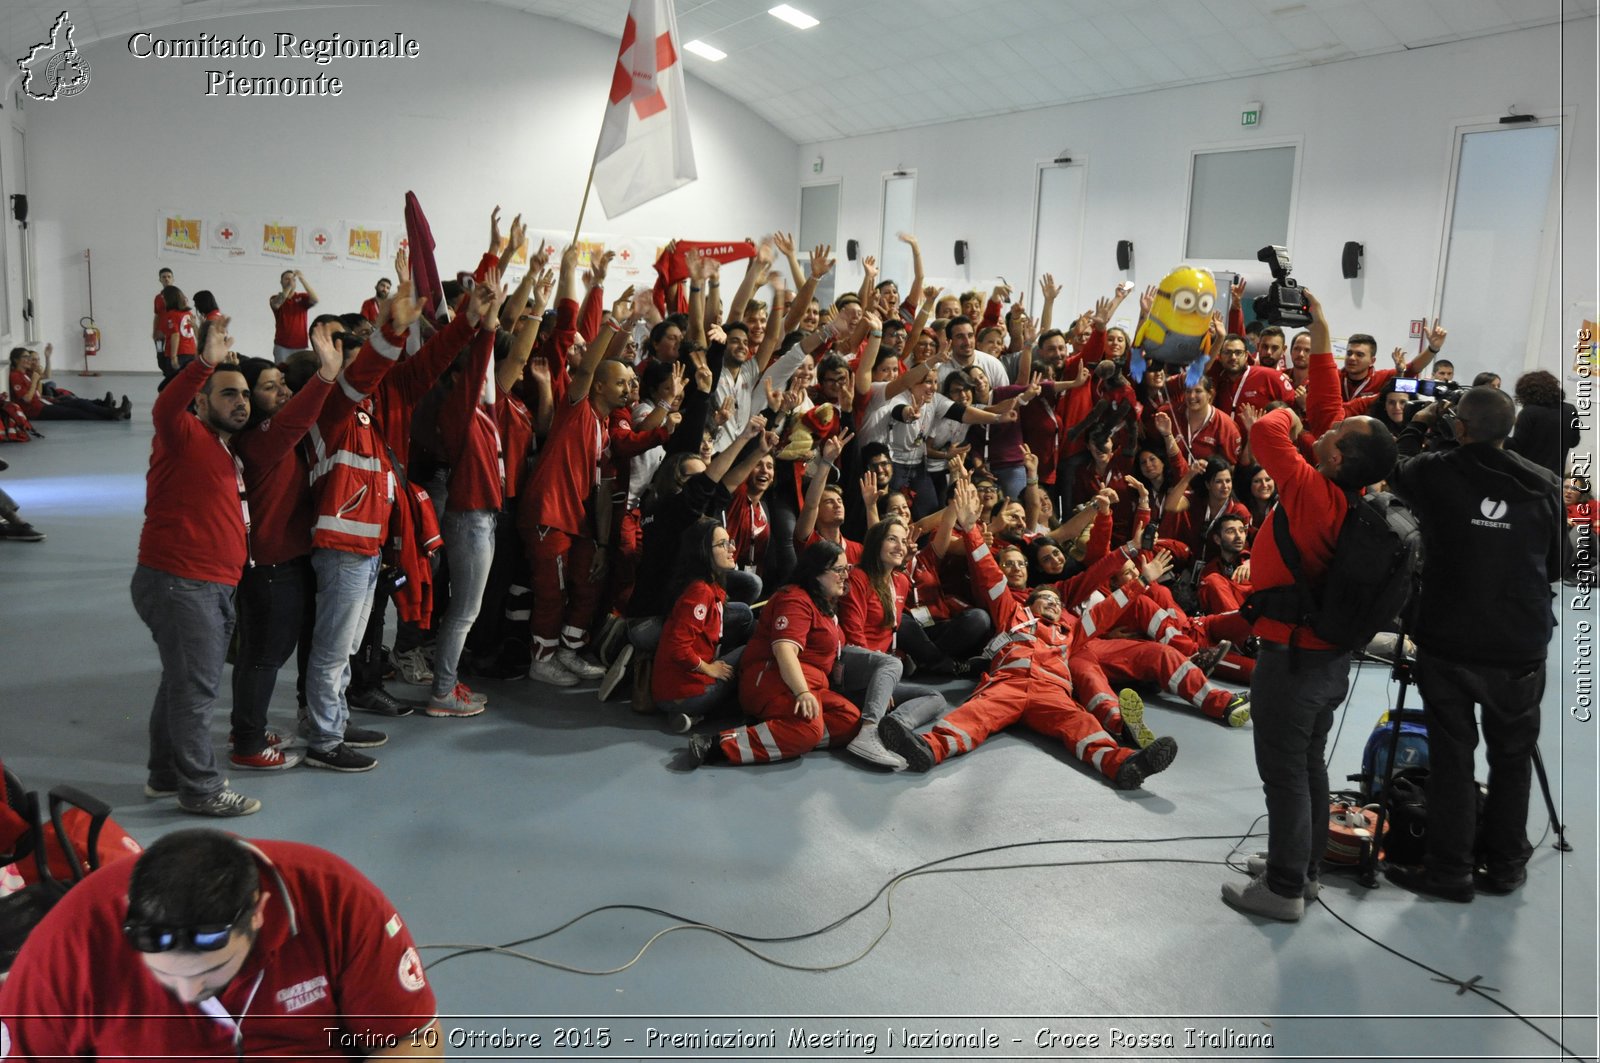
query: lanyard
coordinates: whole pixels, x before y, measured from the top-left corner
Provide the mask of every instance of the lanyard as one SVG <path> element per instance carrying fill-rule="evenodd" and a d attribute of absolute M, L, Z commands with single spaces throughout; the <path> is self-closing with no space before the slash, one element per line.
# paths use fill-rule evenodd
<path fill-rule="evenodd" d="M 1231 398 L 1231 404 L 1235 413 L 1237 413 L 1240 396 L 1248 379 L 1253 367 L 1247 366 Z"/>
<path fill-rule="evenodd" d="M 1193 444 L 1197 435 L 1203 434 L 1216 412 L 1214 406 L 1209 409 L 1206 417 L 1197 430 L 1190 427 L 1187 412 L 1185 410 L 1183 426 L 1185 435 L 1181 439 L 1185 445 L 1186 457 L 1193 463 Z"/>
<path fill-rule="evenodd" d="M 250 537 L 252 525 L 243 471 L 242 459 L 232 451 L 220 437 L 216 437 L 219 443 L 228 455 L 233 467 L 241 513 L 247 541 L 247 567 L 254 567 L 253 553 L 251 549 Z"/>

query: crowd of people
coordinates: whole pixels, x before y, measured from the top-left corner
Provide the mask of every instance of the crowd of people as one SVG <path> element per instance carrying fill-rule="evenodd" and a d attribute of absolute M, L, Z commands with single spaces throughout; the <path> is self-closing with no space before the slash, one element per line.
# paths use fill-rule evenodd
<path fill-rule="evenodd" d="M 224 769 L 370 771 L 387 734 L 352 722 L 351 711 L 467 719 L 487 710 L 477 677 L 619 692 L 688 739 L 692 763 L 763 764 L 834 746 L 873 769 L 927 771 L 1015 723 L 1052 737 L 1114 788 L 1135 789 L 1175 762 L 1177 742 L 1152 730 L 1146 697 L 1239 729 L 1257 712 L 1256 750 L 1287 742 L 1289 760 L 1322 751 L 1261 722 L 1264 701 L 1307 686 L 1300 656 L 1324 650 L 1290 626 L 1241 614 L 1253 591 L 1293 580 L 1264 527 L 1285 519 L 1309 555 L 1332 548 L 1346 491 L 1390 489 L 1397 442 L 1413 431 L 1426 451 L 1451 449 L 1448 410 L 1499 378 L 1457 385 L 1437 321 L 1414 356 L 1400 350 L 1380 369 L 1373 335 L 1351 334 L 1340 365 L 1319 303 L 1303 332 L 1244 320 L 1241 279 L 1190 366 L 1146 362 L 1119 310 L 1133 289 L 1125 283 L 1081 313 L 1057 314 L 1061 288 L 1046 274 L 1035 314 L 1008 287 L 948 294 L 925 283 L 919 244 L 906 233 L 915 273 L 904 288 L 864 258 L 861 287 L 824 303 L 816 292 L 835 265 L 826 245 L 804 253 L 782 232 L 757 243 L 725 299 L 722 260 L 690 250 L 653 291 L 605 292 L 610 254 L 530 249 L 520 217 L 504 232 L 496 210 L 482 259 L 430 292 L 415 290 L 405 255 L 357 313 L 311 315 L 317 295 L 299 272 L 286 271 L 269 304 L 277 323 L 271 359 L 232 353 L 227 318 L 212 307 L 200 324 L 165 275 L 155 336 L 168 378 L 152 414 L 156 435 L 134 598 L 162 653 L 145 790 L 195 814 L 236 817 L 261 806 L 229 786 Z M 1516 381 L 1521 411 L 1507 447 L 1560 476 L 1576 437 L 1556 378 L 1537 370 Z M 218 757 L 208 729 L 236 622 L 229 753 Z M 299 736 L 268 719 L 276 676 L 296 655 Z M 1597 517 L 1586 479 L 1567 478 L 1567 517 L 1589 537 Z M 1272 886 L 1300 895 L 1308 835 Z M 530 266 L 514 291 L 500 279 L 522 253 Z M 385 683 L 425 686 L 426 700 L 407 701 Z M 1426 371 L 1436 399 L 1414 394 Z M 1141 322 L 1158 293 L 1139 298 Z"/>

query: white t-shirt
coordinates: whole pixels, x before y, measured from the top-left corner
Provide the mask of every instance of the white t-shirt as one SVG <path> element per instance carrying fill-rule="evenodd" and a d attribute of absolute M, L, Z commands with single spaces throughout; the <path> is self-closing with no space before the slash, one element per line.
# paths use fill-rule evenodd
<path fill-rule="evenodd" d="M 1011 379 L 1004 366 L 998 359 L 981 351 L 974 353 L 972 364 L 982 368 L 988 377 L 991 388 L 995 388 L 1010 385 Z M 968 368 L 951 361 L 947 361 L 941 365 L 938 379 L 941 386 L 946 378 L 956 371 Z"/>
<path fill-rule="evenodd" d="M 955 404 L 945 396 L 936 393 L 923 406 L 917 418 L 909 423 L 900 420 L 899 410 L 910 404 L 910 393 L 902 393 L 889 403 L 889 429 L 887 441 L 891 459 L 895 464 L 920 465 L 926 458 L 926 444 L 928 436 L 934 425 L 943 419 Z"/>

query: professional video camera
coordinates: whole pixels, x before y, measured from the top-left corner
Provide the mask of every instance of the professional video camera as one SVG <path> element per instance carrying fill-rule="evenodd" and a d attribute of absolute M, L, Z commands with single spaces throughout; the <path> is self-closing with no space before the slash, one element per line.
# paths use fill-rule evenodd
<path fill-rule="evenodd" d="M 1270 245 L 1258 251 L 1258 260 L 1267 264 L 1274 280 L 1267 294 L 1256 298 L 1253 304 L 1255 316 L 1271 325 L 1289 328 L 1304 328 L 1310 324 L 1311 316 L 1305 292 L 1289 274 L 1291 267 L 1289 253 L 1285 247 Z"/>

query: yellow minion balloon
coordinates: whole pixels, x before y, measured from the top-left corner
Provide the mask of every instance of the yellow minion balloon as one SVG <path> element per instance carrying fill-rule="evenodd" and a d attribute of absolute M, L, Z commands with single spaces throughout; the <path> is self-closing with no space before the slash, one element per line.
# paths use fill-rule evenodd
<path fill-rule="evenodd" d="M 1181 366 L 1188 365 L 1201 356 L 1216 296 L 1216 286 L 1212 274 L 1207 270 L 1185 265 L 1175 268 L 1161 281 L 1149 315 L 1139 329 L 1133 345 L 1142 348 L 1146 360 Z"/>

